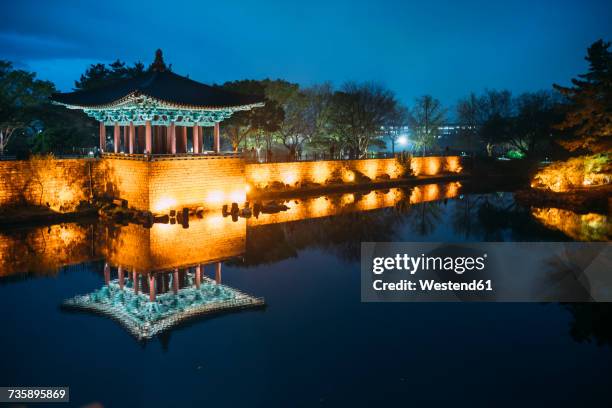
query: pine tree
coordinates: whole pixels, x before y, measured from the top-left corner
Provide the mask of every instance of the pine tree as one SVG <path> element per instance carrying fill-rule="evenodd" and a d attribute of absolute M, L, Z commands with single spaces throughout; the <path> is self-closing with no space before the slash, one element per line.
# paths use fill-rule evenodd
<path fill-rule="evenodd" d="M 600 39 L 589 47 L 585 58 L 589 63 L 589 71 L 585 74 L 578 75 L 578 78 L 572 79 L 573 87 L 563 87 L 555 84 L 554 87 L 569 100 L 569 106 L 563 121 L 557 125 L 558 129 L 571 132 L 574 138 L 560 142 L 563 146 L 572 151 L 584 149 L 594 152 L 610 151 L 612 131 L 612 53 L 609 49 L 610 43 Z"/>

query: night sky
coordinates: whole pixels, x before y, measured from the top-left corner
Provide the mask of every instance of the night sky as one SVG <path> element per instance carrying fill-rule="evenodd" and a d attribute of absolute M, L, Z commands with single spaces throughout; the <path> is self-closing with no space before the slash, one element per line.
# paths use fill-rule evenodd
<path fill-rule="evenodd" d="M 516 92 L 550 88 L 552 82 L 567 84 L 570 78 L 585 70 L 584 54 L 587 45 L 600 38 L 612 40 L 612 1 L 419 1 L 305 1 L 298 3 L 287 1 L 218 1 L 210 2 L 154 1 L 138 2 L 109 0 L 89 2 L 7 0 L 2 7 L 4 16 L 0 25 L 0 59 L 12 60 L 17 67 L 37 71 L 40 77 L 54 81 L 60 90 L 68 91 L 87 65 L 96 62 L 109 62 L 117 58 L 131 63 L 137 60 L 150 64 L 156 48 L 162 48 L 167 62 L 172 64 L 175 72 L 206 83 L 221 83 L 228 80 L 251 78 L 280 78 L 306 85 L 329 80 L 336 86 L 347 80 L 376 80 L 393 89 L 401 100 L 409 104 L 417 96 L 428 93 L 451 105 L 470 91 L 481 91 L 485 88 L 506 88 Z"/>

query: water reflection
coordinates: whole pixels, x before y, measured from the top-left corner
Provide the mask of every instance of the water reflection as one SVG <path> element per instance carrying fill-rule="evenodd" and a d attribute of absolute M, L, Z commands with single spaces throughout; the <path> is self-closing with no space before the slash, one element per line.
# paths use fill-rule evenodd
<path fill-rule="evenodd" d="M 103 277 L 103 285 L 86 294 L 73 293 L 65 305 L 105 314 L 118 320 L 137 338 L 148 338 L 169 329 L 186 318 L 215 311 L 260 304 L 264 301 L 221 283 L 222 263 L 241 268 L 269 264 L 298 256 L 301 250 L 316 248 L 345 261 L 354 262 L 359 259 L 361 241 L 516 241 L 610 240 L 610 224 L 606 215 L 592 214 L 580 215 L 557 209 L 532 209 L 517 205 L 511 193 L 462 194 L 462 185 L 458 182 L 363 192 L 356 192 L 283 200 L 288 210 L 270 214 L 260 213 L 257 217 L 233 219 L 212 212 L 189 221 L 189 228 L 168 224 L 154 224 L 151 229 L 138 225 L 70 224 L 0 233 L 0 283 L 9 281 L 8 277 L 53 275 L 64 266 L 102 260 L 98 273 Z"/>
<path fill-rule="evenodd" d="M 612 238 L 612 224 L 606 215 L 593 213 L 582 214 L 578 214 L 572 211 L 555 208 L 532 208 L 531 213 L 541 223 L 551 229 L 559 230 L 576 241 L 610 241 Z"/>
<path fill-rule="evenodd" d="M 199 265 L 195 267 L 164 272 L 142 274 L 135 272 L 126 275 L 122 267 L 117 268 L 117 279 L 110 280 L 111 268 L 107 263 L 104 268 L 105 285 L 89 294 L 78 295 L 63 302 L 62 306 L 67 309 L 89 311 L 107 316 L 116 320 L 139 340 L 149 339 L 187 320 L 209 314 L 264 305 L 263 299 L 251 296 L 221 283 L 221 263 L 217 264 L 215 281 L 203 275 L 204 267 Z"/>

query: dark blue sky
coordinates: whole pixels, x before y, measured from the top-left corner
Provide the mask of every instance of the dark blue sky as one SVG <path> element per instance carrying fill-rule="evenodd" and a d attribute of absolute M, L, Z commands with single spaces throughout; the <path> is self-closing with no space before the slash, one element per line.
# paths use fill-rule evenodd
<path fill-rule="evenodd" d="M 486 88 L 506 88 L 516 92 L 549 88 L 552 82 L 567 83 L 571 77 L 585 70 L 584 54 L 587 46 L 599 38 L 612 39 L 612 5 L 611 1 L 421 1 L 303 1 L 299 3 L 288 1 L 147 1 L 139 4 L 133 1 L 9 1 L 2 6 L 4 16 L 0 25 L 0 58 L 12 60 L 17 66 L 37 71 L 40 77 L 54 81 L 61 90 L 69 90 L 88 64 L 121 59 L 131 63 L 138 59 L 149 65 L 156 48 L 161 48 L 176 72 L 207 83 L 246 78 L 282 78 L 306 85 L 327 80 L 337 85 L 347 80 L 376 80 L 393 89 L 401 100 L 410 104 L 417 95 L 430 93 L 450 106 L 470 91 L 480 91 Z"/>

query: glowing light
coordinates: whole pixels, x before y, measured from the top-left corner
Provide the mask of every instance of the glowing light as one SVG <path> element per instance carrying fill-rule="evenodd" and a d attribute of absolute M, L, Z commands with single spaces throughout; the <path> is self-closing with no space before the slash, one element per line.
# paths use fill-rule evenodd
<path fill-rule="evenodd" d="M 217 204 L 222 204 L 224 200 L 224 195 L 222 191 L 211 191 L 208 195 L 206 199 L 206 202 L 210 204 L 214 204 L 219 205 Z"/>
<path fill-rule="evenodd" d="M 348 194 L 343 194 L 340 201 L 341 201 L 341 204 L 344 205 L 344 206 L 353 204 L 355 200 L 355 195 L 352 193 L 346 193 Z"/>
<path fill-rule="evenodd" d="M 330 204 L 326 197 L 319 197 L 313 200 L 312 201 L 310 208 L 311 206 L 312 215 L 315 216 L 321 216 L 326 215 Z"/>
<path fill-rule="evenodd" d="M 423 199 L 425 201 L 432 201 L 436 200 L 440 198 L 440 189 L 438 185 L 436 184 L 429 184 L 424 186 L 424 190 Z"/>
<path fill-rule="evenodd" d="M 246 200 L 246 191 L 242 191 L 238 190 L 240 191 L 235 191 L 230 193 L 229 195 L 229 199 L 233 202 L 240 203 L 244 203 Z"/>
<path fill-rule="evenodd" d="M 161 213 L 162 213 L 171 209 L 177 206 L 177 202 L 176 199 L 169 197 L 162 197 L 153 207 L 154 212 Z"/>
<path fill-rule="evenodd" d="M 445 170 L 449 172 L 457 173 L 461 171 L 462 169 L 460 162 L 459 157 L 455 156 L 448 156 L 450 157 L 446 157 Z"/>
<path fill-rule="evenodd" d="M 330 172 L 328 164 L 324 162 L 318 162 L 313 166 L 312 175 L 312 179 L 314 183 L 318 183 L 320 184 L 325 182 L 330 176 Z"/>
<path fill-rule="evenodd" d="M 345 182 L 353 182 L 355 179 L 355 173 L 351 170 L 347 169 L 343 169 L 342 176 L 342 180 Z"/>
<path fill-rule="evenodd" d="M 405 136 L 400 136 L 397 141 L 398 144 L 402 146 L 406 146 L 408 143 L 408 138 Z"/>
<path fill-rule="evenodd" d="M 259 187 L 263 187 L 268 181 L 270 177 L 270 173 L 268 165 L 262 165 L 264 164 L 256 166 L 254 171 L 250 175 L 250 177 L 255 186 Z"/>
<path fill-rule="evenodd" d="M 366 160 L 364 164 L 362 169 L 361 170 L 367 177 L 371 179 L 375 179 L 377 175 L 378 170 L 379 162 L 378 160 Z"/>
<path fill-rule="evenodd" d="M 297 177 L 296 173 L 292 171 L 293 172 L 288 172 L 283 175 L 282 178 L 282 182 L 287 185 L 293 186 L 296 182 L 297 181 Z"/>
<path fill-rule="evenodd" d="M 248 184 L 247 183 L 244 187 L 245 194 L 246 193 L 248 194 L 251 190 L 251 186 Z"/>

